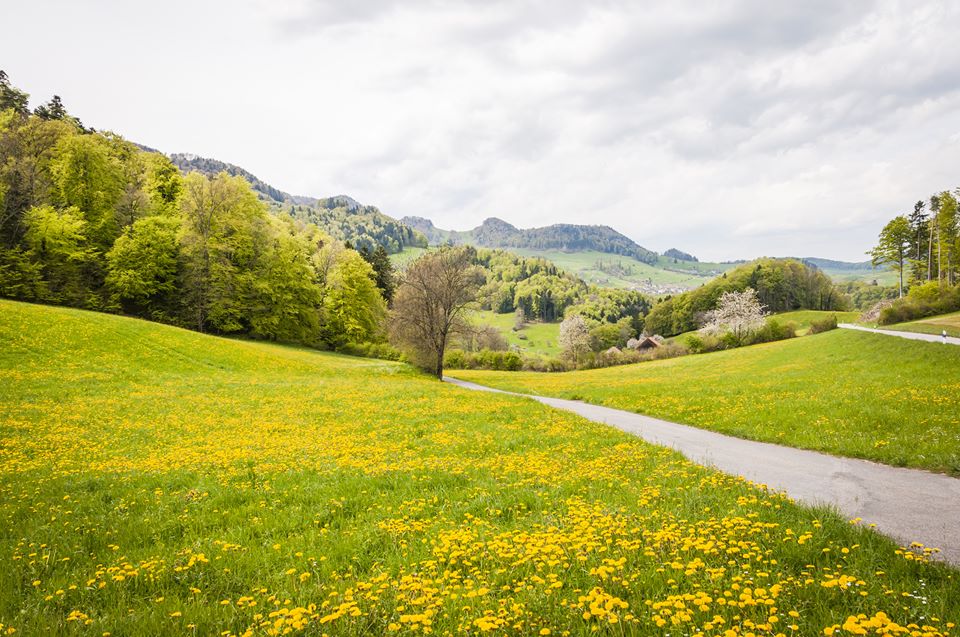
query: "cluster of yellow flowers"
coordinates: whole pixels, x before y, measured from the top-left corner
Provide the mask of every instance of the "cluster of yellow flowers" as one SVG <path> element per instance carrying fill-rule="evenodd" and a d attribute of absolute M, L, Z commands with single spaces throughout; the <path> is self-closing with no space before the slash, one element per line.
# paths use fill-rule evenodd
<path fill-rule="evenodd" d="M 130 353 L 113 360 L 108 349 L 85 360 L 57 359 L 42 341 L 28 344 L 40 353 L 14 370 L 0 370 L 3 441 L 0 454 L 0 634 L 39 634 L 68 628 L 84 634 L 189 633 L 230 636 L 499 633 L 520 635 L 657 634 L 714 636 L 819 634 L 823 632 L 941 637 L 951 634 L 954 619 L 943 593 L 958 590 L 955 573 L 930 562 L 927 547 L 895 548 L 871 532 L 828 514 L 798 508 L 780 493 L 695 465 L 670 451 L 521 399 L 468 393 L 431 382 L 397 365 L 253 344 L 216 341 L 222 352 L 197 335 L 185 335 L 199 345 L 186 349 L 164 331 L 139 353 L 148 362 L 177 357 L 176 366 L 131 372 Z M 82 350 L 85 333 L 61 334 L 53 325 L 50 337 Z"/>

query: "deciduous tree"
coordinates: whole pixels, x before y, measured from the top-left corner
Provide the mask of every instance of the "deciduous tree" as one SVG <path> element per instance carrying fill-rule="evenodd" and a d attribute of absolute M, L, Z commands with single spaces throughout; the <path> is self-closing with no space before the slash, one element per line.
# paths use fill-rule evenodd
<path fill-rule="evenodd" d="M 391 315 L 391 334 L 394 341 L 410 355 L 413 360 L 433 372 L 438 379 L 442 379 L 444 354 L 452 336 L 469 328 L 464 315 L 476 298 L 477 291 L 483 280 L 482 274 L 473 265 L 475 251 L 468 247 L 447 247 L 425 254 L 408 266 L 395 295 Z"/>
<path fill-rule="evenodd" d="M 903 272 L 908 256 L 912 238 L 914 233 L 909 221 L 906 216 L 901 215 L 896 217 L 887 224 L 880 233 L 878 245 L 869 252 L 872 258 L 873 265 L 887 265 L 899 273 L 899 296 L 903 298 Z"/>
<path fill-rule="evenodd" d="M 708 319 L 702 330 L 707 333 L 719 334 L 732 333 L 738 340 L 764 326 L 765 319 L 764 308 L 759 301 L 756 290 L 749 288 L 742 291 L 729 291 L 722 294 L 719 299 L 717 308 L 708 314 Z"/>
<path fill-rule="evenodd" d="M 584 318 L 578 314 L 571 314 L 561 322 L 559 330 L 559 343 L 564 355 L 570 358 L 576 366 L 584 356 L 591 350 L 591 338 L 590 329 Z"/>

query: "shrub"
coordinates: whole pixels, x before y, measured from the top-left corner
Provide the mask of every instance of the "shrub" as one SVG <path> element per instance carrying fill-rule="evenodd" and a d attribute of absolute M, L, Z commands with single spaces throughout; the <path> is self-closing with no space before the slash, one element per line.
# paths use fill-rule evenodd
<path fill-rule="evenodd" d="M 832 330 L 838 328 L 838 321 L 836 315 L 834 314 L 822 319 L 812 321 L 809 329 L 808 334 L 816 334 Z"/>
<path fill-rule="evenodd" d="M 889 306 L 880 311 L 878 324 L 885 325 L 921 319 L 930 316 L 960 310 L 960 285 L 951 286 L 939 285 L 934 282 L 930 282 L 915 287 L 907 297 L 899 299 Z"/>
<path fill-rule="evenodd" d="M 524 366 L 524 360 L 518 353 L 510 351 L 504 351 L 482 350 L 478 352 L 467 352 L 458 349 L 448 351 L 445 356 L 444 366 L 453 369 L 486 369 L 502 371 L 518 371 Z"/>
<path fill-rule="evenodd" d="M 380 359 L 384 360 L 399 361 L 403 360 L 402 354 L 398 349 L 387 343 L 378 343 L 364 342 L 362 343 L 347 343 L 337 348 L 337 352 L 354 356 Z"/>

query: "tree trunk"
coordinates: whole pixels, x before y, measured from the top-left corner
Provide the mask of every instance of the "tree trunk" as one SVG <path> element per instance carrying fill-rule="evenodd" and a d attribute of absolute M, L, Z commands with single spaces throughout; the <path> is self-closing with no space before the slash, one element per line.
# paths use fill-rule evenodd
<path fill-rule="evenodd" d="M 435 371 L 438 380 L 443 380 L 443 361 L 446 345 L 447 338 L 445 334 L 441 338 L 441 342 L 437 352 L 437 355 Z"/>
<path fill-rule="evenodd" d="M 899 271 L 899 298 L 903 299 L 903 261 L 901 260 Z"/>

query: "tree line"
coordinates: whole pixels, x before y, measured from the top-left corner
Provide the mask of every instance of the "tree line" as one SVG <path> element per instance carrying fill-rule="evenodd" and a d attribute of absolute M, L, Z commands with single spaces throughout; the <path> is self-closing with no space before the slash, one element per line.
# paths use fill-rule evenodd
<path fill-rule="evenodd" d="M 27 95 L 11 85 L 5 73 L 0 76 L 0 296 L 124 313 L 204 331 L 318 345 L 377 339 L 383 334 L 386 303 L 373 266 L 361 254 L 337 241 L 315 225 L 271 214 L 245 179 L 222 173 L 210 177 L 193 171 L 184 176 L 166 156 L 143 150 L 117 135 L 89 130 L 67 112 L 58 98 L 30 112 Z"/>
<path fill-rule="evenodd" d="M 899 293 L 902 298 L 906 287 L 920 283 L 931 282 L 952 286 L 960 280 L 960 227 L 957 196 L 960 192 L 960 187 L 954 191 L 944 191 L 930 196 L 928 200 L 917 200 L 911 213 L 897 215 L 884 226 L 880 233 L 877 245 L 869 252 L 874 265 L 887 265 L 899 274 Z"/>
<path fill-rule="evenodd" d="M 869 253 L 874 265 L 886 265 L 898 274 L 898 300 L 881 309 L 878 319 L 883 325 L 916 319 L 931 315 L 960 310 L 960 219 L 958 215 L 959 188 L 952 191 L 943 191 L 916 202 L 911 213 L 897 215 L 884 226 L 879 235 L 877 244 Z"/>
<path fill-rule="evenodd" d="M 665 298 L 653 307 L 645 320 L 645 328 L 648 333 L 670 336 L 698 329 L 704 324 L 707 313 L 715 309 L 721 296 L 727 292 L 742 292 L 749 288 L 755 290 L 759 301 L 771 314 L 801 309 L 826 310 L 843 310 L 849 307 L 849 298 L 838 290 L 830 278 L 819 270 L 794 259 L 763 258 L 738 266 L 696 289 Z"/>

